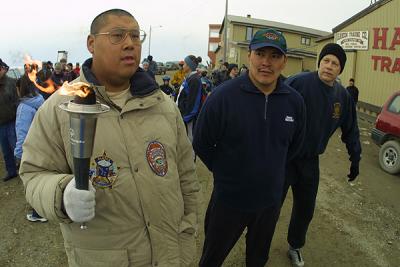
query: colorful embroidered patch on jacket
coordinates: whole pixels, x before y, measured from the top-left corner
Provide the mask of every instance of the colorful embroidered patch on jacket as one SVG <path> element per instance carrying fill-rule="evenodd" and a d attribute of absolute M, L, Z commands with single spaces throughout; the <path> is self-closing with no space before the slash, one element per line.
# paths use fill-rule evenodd
<path fill-rule="evenodd" d="M 168 171 L 168 165 L 166 157 L 166 152 L 164 147 L 160 142 L 156 141 L 153 141 L 149 143 L 149 144 L 146 151 L 146 158 L 149 165 L 155 174 L 162 177 L 166 175 Z"/>
<path fill-rule="evenodd" d="M 117 166 L 111 158 L 107 157 L 106 152 L 103 152 L 103 155 L 95 158 L 91 165 L 89 176 L 91 180 L 94 187 L 103 189 L 107 188 L 111 189 L 117 178 Z"/>

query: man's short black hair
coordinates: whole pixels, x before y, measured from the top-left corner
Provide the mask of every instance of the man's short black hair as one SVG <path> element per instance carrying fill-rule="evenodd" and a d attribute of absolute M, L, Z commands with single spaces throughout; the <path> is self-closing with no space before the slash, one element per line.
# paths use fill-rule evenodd
<path fill-rule="evenodd" d="M 120 16 L 127 16 L 132 18 L 135 19 L 133 15 L 127 11 L 120 9 L 111 9 L 101 13 L 95 17 L 91 24 L 90 30 L 90 34 L 97 34 L 101 27 L 102 27 L 105 25 L 107 16 L 111 15 Z"/>
<path fill-rule="evenodd" d="M 353 82 L 354 82 L 354 79 L 352 78 L 348 81 Z"/>

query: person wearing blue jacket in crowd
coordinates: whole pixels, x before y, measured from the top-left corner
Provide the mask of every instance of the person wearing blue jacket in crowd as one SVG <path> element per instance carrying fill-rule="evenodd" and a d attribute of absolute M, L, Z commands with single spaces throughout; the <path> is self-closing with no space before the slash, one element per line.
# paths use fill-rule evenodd
<path fill-rule="evenodd" d="M 266 29 L 257 31 L 250 43 L 248 55 L 249 61 L 249 73 L 225 82 L 212 93 L 205 102 L 196 124 L 193 146 L 196 153 L 213 174 L 214 180 L 214 187 L 205 218 L 205 241 L 199 266 L 220 266 L 247 226 L 246 243 L 246 267 L 260 267 L 265 265 L 267 261 L 271 242 L 280 210 L 282 193 L 285 177 L 285 166 L 288 160 L 295 156 L 303 141 L 305 129 L 305 107 L 302 97 L 293 89 L 285 84 L 279 77 L 287 62 L 287 47 L 285 38 L 281 33 L 272 29 Z"/>
<path fill-rule="evenodd" d="M 17 162 L 20 163 L 22 158 L 23 150 L 22 146 L 24 142 L 35 115 L 40 106 L 44 103 L 44 99 L 42 95 L 37 92 L 38 91 L 34 85 L 29 79 L 26 74 L 18 80 L 17 85 L 17 91 L 19 98 L 19 104 L 17 108 L 16 116 L 16 120 L 15 127 L 17 139 L 16 146 L 14 151 L 14 155 Z M 29 221 L 35 222 L 37 221 L 44 222 L 48 219 L 41 217 L 33 208 L 32 211 L 28 213 L 26 217 Z"/>
<path fill-rule="evenodd" d="M 296 158 L 288 164 L 282 204 L 289 188 L 291 186 L 293 194 L 293 205 L 287 240 L 289 244 L 288 254 L 293 266 L 305 266 L 300 250 L 305 244 L 306 234 L 314 212 L 319 182 L 319 155 L 324 153 L 330 138 L 339 126 L 342 132 L 341 139 L 345 143 L 351 162 L 350 172 L 348 176 L 349 181 L 353 181 L 359 174 L 359 162 L 361 158 L 361 150 L 355 105 L 345 88 L 335 80 L 343 70 L 346 62 L 346 54 L 341 46 L 330 42 L 321 49 L 318 61 L 319 68 L 317 72 L 311 72 L 303 73 L 287 78 L 285 82 L 296 90 L 302 95 L 305 102 L 307 114 L 306 123 L 306 137 L 300 152 Z"/>
<path fill-rule="evenodd" d="M 184 58 L 184 62 L 183 69 L 185 73 L 186 77 L 181 86 L 177 101 L 178 107 L 180 111 L 184 121 L 189 139 L 193 142 L 193 131 L 196 120 L 201 108 L 202 85 L 201 80 L 196 70 L 198 66 L 198 64 L 202 61 L 202 57 L 195 57 L 194 55 L 190 55 Z"/>

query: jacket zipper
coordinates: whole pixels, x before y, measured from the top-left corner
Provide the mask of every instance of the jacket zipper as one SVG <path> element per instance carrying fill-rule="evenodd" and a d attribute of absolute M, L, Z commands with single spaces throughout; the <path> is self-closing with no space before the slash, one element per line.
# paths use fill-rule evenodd
<path fill-rule="evenodd" d="M 264 120 L 267 120 L 267 114 L 268 100 L 268 95 L 265 95 L 265 103 L 264 116 Z"/>

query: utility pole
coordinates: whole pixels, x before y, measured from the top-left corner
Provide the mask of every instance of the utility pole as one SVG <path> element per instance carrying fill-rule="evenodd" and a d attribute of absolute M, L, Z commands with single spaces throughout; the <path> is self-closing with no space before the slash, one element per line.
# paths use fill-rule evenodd
<path fill-rule="evenodd" d="M 151 36 L 152 28 L 150 24 L 149 37 L 149 44 L 148 51 L 148 55 L 150 55 L 151 45 Z"/>
<path fill-rule="evenodd" d="M 149 37 L 149 44 L 148 51 L 148 55 L 152 55 L 150 54 L 151 50 L 151 41 L 152 31 L 152 27 L 150 24 Z M 159 25 L 154 28 L 161 28 L 162 26 L 163 25 Z"/>
<path fill-rule="evenodd" d="M 228 0 L 226 0 L 225 10 L 224 25 L 223 24 L 224 30 L 224 42 L 223 57 L 223 61 L 226 62 L 227 60 L 227 53 L 228 39 L 227 41 L 228 35 L 227 36 L 228 26 Z"/>

